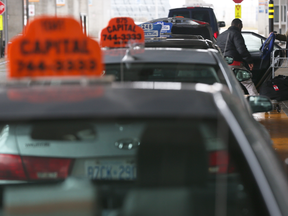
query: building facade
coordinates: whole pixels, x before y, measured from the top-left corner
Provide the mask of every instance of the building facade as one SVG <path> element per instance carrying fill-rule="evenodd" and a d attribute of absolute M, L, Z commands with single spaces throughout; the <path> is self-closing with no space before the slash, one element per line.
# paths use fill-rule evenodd
<path fill-rule="evenodd" d="M 128 16 L 133 18 L 135 22 L 143 22 L 154 19 L 163 17 L 167 17 L 169 12 L 170 6 L 169 0 L 111 0 L 111 5 L 112 11 L 111 16 L 114 17 Z"/>

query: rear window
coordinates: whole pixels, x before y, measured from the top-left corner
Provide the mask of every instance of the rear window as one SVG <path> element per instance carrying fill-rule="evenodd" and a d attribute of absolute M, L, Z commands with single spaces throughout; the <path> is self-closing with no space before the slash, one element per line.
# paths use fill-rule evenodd
<path fill-rule="evenodd" d="M 161 64 L 157 63 L 153 64 L 145 63 L 140 63 L 134 64 L 129 63 L 125 64 L 122 65 L 118 64 L 106 64 L 105 75 L 114 75 L 117 81 L 123 80 L 126 81 L 141 81 L 180 82 L 203 83 L 209 84 L 218 83 L 223 83 L 223 78 L 221 73 L 220 75 L 217 67 L 209 65 L 185 64 L 180 64 L 176 63 L 172 64 L 164 63 Z"/>
<path fill-rule="evenodd" d="M 54 123 L 49 123 L 41 124 L 43 123 L 34 124 L 32 128 L 31 134 L 31 138 L 34 140 L 38 140 L 69 141 L 76 141 L 91 140 L 95 140 L 96 136 L 96 132 L 93 126 L 89 123 L 82 122 L 77 124 L 71 124 L 68 122 L 60 122 L 56 124 Z"/>
<path fill-rule="evenodd" d="M 205 10 L 201 10 L 197 11 L 198 10 L 193 10 L 192 13 L 192 19 L 196 19 L 197 20 L 206 22 L 211 24 L 210 15 L 209 17 L 209 12 Z"/>
<path fill-rule="evenodd" d="M 185 10 L 186 11 L 173 11 L 169 12 L 171 13 L 173 17 L 180 16 L 181 16 L 185 18 L 191 18 L 189 11 Z"/>

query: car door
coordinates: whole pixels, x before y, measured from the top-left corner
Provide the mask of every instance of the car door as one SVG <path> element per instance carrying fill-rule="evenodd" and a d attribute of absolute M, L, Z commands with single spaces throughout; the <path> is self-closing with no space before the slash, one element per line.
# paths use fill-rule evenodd
<path fill-rule="evenodd" d="M 266 74 L 265 74 L 268 69 L 269 69 L 270 63 L 269 61 L 262 61 L 261 58 L 262 53 L 260 49 L 261 49 L 262 44 L 265 42 L 266 38 L 260 35 L 253 32 L 244 31 L 243 30 L 242 35 L 245 41 L 246 46 L 252 57 L 254 64 L 253 71 L 252 69 L 253 77 L 252 79 L 257 88 L 258 87 L 262 84 L 263 80 L 262 78 L 270 75 L 271 77 L 271 71 L 270 71 Z M 274 44 L 274 49 L 281 49 L 281 47 L 276 44 Z M 282 57 L 283 53 L 281 52 L 276 52 L 275 55 L 276 56 L 280 54 Z"/>

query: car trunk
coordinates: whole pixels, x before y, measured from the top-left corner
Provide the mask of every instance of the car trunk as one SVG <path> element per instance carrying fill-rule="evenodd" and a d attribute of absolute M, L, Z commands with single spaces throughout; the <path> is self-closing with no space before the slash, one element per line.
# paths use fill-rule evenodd
<path fill-rule="evenodd" d="M 32 180 L 63 179 L 69 176 L 75 176 L 80 177 L 87 176 L 94 179 L 105 179 L 109 178 L 118 180 L 123 178 L 126 179 L 134 179 L 136 176 L 136 169 L 134 159 L 135 151 L 139 144 L 138 136 L 139 138 L 143 126 L 140 124 L 132 125 L 113 124 L 97 123 L 89 121 L 83 121 L 73 122 L 69 121 L 63 122 L 56 122 L 15 125 L 15 134 L 19 155 L 13 155 L 5 154 L 5 157 L 12 158 L 11 164 L 18 164 L 18 171 L 22 174 L 17 177 L 8 177 L 8 179 L 27 180 Z"/>

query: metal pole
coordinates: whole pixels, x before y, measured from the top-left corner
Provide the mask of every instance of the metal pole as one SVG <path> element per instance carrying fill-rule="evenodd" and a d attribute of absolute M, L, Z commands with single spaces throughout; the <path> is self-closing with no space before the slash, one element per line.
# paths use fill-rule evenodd
<path fill-rule="evenodd" d="M 29 18 L 29 0 L 26 0 L 26 26 L 28 24 Z"/>
<path fill-rule="evenodd" d="M 84 14 L 83 18 L 84 26 L 84 34 L 87 35 L 86 28 L 86 16 Z"/>
<path fill-rule="evenodd" d="M 273 0 L 270 0 L 269 3 L 269 33 L 274 31 L 274 4 Z"/>
<path fill-rule="evenodd" d="M 281 31 L 281 30 L 282 22 L 281 24 L 282 18 L 282 7 L 281 0 L 279 0 L 279 34 L 283 33 Z"/>
<path fill-rule="evenodd" d="M 55 0 L 55 16 L 57 16 L 57 0 Z"/>
<path fill-rule="evenodd" d="M 5 48 L 7 48 L 9 38 L 8 37 L 8 15 L 7 17 L 8 13 L 8 9 L 9 9 L 7 4 L 7 0 L 4 0 L 4 5 L 5 3 L 6 9 L 4 15 L 4 24 L 5 40 Z"/>

